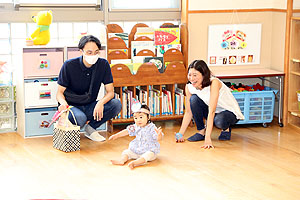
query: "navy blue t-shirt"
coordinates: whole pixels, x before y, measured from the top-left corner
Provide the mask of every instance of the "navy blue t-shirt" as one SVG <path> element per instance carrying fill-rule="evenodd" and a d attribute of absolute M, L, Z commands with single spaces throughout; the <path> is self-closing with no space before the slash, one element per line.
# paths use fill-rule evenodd
<path fill-rule="evenodd" d="M 102 83 L 105 85 L 111 83 L 113 83 L 113 79 L 111 71 L 110 66 L 107 60 L 100 57 L 97 62 L 89 68 L 84 65 L 82 56 L 75 58 L 65 61 L 60 71 L 58 79 L 58 84 L 69 89 L 79 95 L 86 94 L 89 90 L 91 82 L 92 74 L 96 72 L 93 84 L 91 98 L 91 102 L 96 101 L 101 84 Z"/>

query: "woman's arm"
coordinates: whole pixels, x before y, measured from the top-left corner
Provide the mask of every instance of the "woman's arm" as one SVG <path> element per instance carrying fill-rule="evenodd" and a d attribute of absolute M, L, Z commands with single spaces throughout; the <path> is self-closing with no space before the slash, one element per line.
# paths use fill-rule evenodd
<path fill-rule="evenodd" d="M 185 88 L 186 96 L 186 104 L 185 111 L 182 122 L 179 132 L 179 134 L 180 132 L 183 136 L 192 118 L 192 114 L 190 106 L 190 102 L 191 94 L 188 89 L 187 84 Z M 178 142 L 182 142 L 184 141 L 183 137 L 182 139 L 178 140 Z"/>
<path fill-rule="evenodd" d="M 207 121 L 206 131 L 205 136 L 205 142 L 202 148 L 213 148 L 213 146 L 211 140 L 211 134 L 213 127 L 215 113 L 219 96 L 219 91 L 222 86 L 221 82 L 219 80 L 215 79 L 214 79 L 211 84 L 210 89 L 210 100 L 208 109 L 209 109 Z"/>
<path fill-rule="evenodd" d="M 109 139 L 110 140 L 114 140 L 120 137 L 126 136 L 130 134 L 129 133 L 127 129 L 125 129 L 117 133 L 110 136 Z"/>

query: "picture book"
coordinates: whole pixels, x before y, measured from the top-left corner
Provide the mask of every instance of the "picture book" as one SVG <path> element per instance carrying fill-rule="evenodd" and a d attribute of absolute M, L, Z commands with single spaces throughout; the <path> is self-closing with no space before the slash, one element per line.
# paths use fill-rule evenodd
<path fill-rule="evenodd" d="M 162 57 L 165 52 L 170 49 L 179 49 L 177 50 L 181 51 L 181 44 L 169 44 L 167 45 L 156 45 L 156 53 L 157 57 Z"/>
<path fill-rule="evenodd" d="M 180 44 L 180 29 L 178 28 L 158 28 L 160 29 L 155 29 L 155 45 L 159 45 L 174 44 Z"/>
<path fill-rule="evenodd" d="M 128 48 L 128 33 L 108 33 L 108 39 L 114 37 L 118 37 L 122 39 L 125 43 Z"/>
<path fill-rule="evenodd" d="M 163 57 L 145 57 L 144 62 L 145 63 L 149 62 L 154 64 L 158 69 L 159 72 L 162 73 L 165 71 L 165 65 L 164 67 Z"/>
<path fill-rule="evenodd" d="M 151 50 L 154 54 L 155 52 L 155 50 L 154 41 L 132 41 L 131 44 L 131 57 L 132 59 L 135 55 L 136 57 L 138 53 L 143 50 Z"/>

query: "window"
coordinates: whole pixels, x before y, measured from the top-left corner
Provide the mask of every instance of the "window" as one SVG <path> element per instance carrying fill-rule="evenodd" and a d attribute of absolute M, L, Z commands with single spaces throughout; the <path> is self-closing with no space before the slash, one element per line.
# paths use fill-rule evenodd
<path fill-rule="evenodd" d="M 101 0 L 71 0 L 73 1 L 67 0 L 14 0 L 14 2 L 17 6 L 24 7 L 39 7 L 44 6 L 59 7 L 63 6 L 67 7 L 69 6 L 92 7 L 98 6 L 101 4 Z"/>
<path fill-rule="evenodd" d="M 110 0 L 110 9 L 113 10 L 129 10 L 138 9 L 142 10 L 161 9 L 180 10 L 180 0 L 151 0 L 153 1 L 145 0 Z"/>

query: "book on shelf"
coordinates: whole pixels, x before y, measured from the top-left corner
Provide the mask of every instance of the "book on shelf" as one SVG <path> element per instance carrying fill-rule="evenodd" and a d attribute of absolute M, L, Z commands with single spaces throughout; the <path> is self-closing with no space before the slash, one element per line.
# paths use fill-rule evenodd
<path fill-rule="evenodd" d="M 113 37 L 117 37 L 122 39 L 125 43 L 128 48 L 128 33 L 108 33 L 108 39 Z"/>
<path fill-rule="evenodd" d="M 165 67 L 163 59 L 163 57 L 145 57 L 143 62 L 146 63 L 153 63 L 157 68 L 160 73 L 163 73 L 165 71 Z"/>
<path fill-rule="evenodd" d="M 131 63 L 131 59 L 111 59 L 111 66 L 110 64 L 111 67 L 116 64 L 127 64 Z"/>
<path fill-rule="evenodd" d="M 176 44 L 180 44 L 180 29 L 178 28 L 158 28 L 160 29 L 155 29 L 155 45 L 159 45 Z"/>
<path fill-rule="evenodd" d="M 181 44 L 168 44 L 166 45 L 156 45 L 156 56 L 158 57 L 162 57 L 167 50 L 172 49 L 176 49 L 180 51 L 181 51 Z"/>
<path fill-rule="evenodd" d="M 154 40 L 154 31 L 155 29 L 151 27 L 137 27 L 137 30 L 134 36 L 134 40 L 135 40 L 140 37 L 145 36 L 152 40 Z"/>
<path fill-rule="evenodd" d="M 136 56 L 132 57 L 131 61 L 132 59 L 132 63 L 138 63 L 143 64 L 144 63 L 144 59 L 148 56 Z"/>
<path fill-rule="evenodd" d="M 135 55 L 136 57 L 138 53 L 143 50 L 149 50 L 153 52 L 154 54 L 155 52 L 155 50 L 154 41 L 132 41 L 131 44 L 131 53 L 132 59 Z"/>
<path fill-rule="evenodd" d="M 124 52 L 128 57 L 128 49 L 108 49 L 108 54 L 110 54 L 112 52 L 119 51 Z"/>

